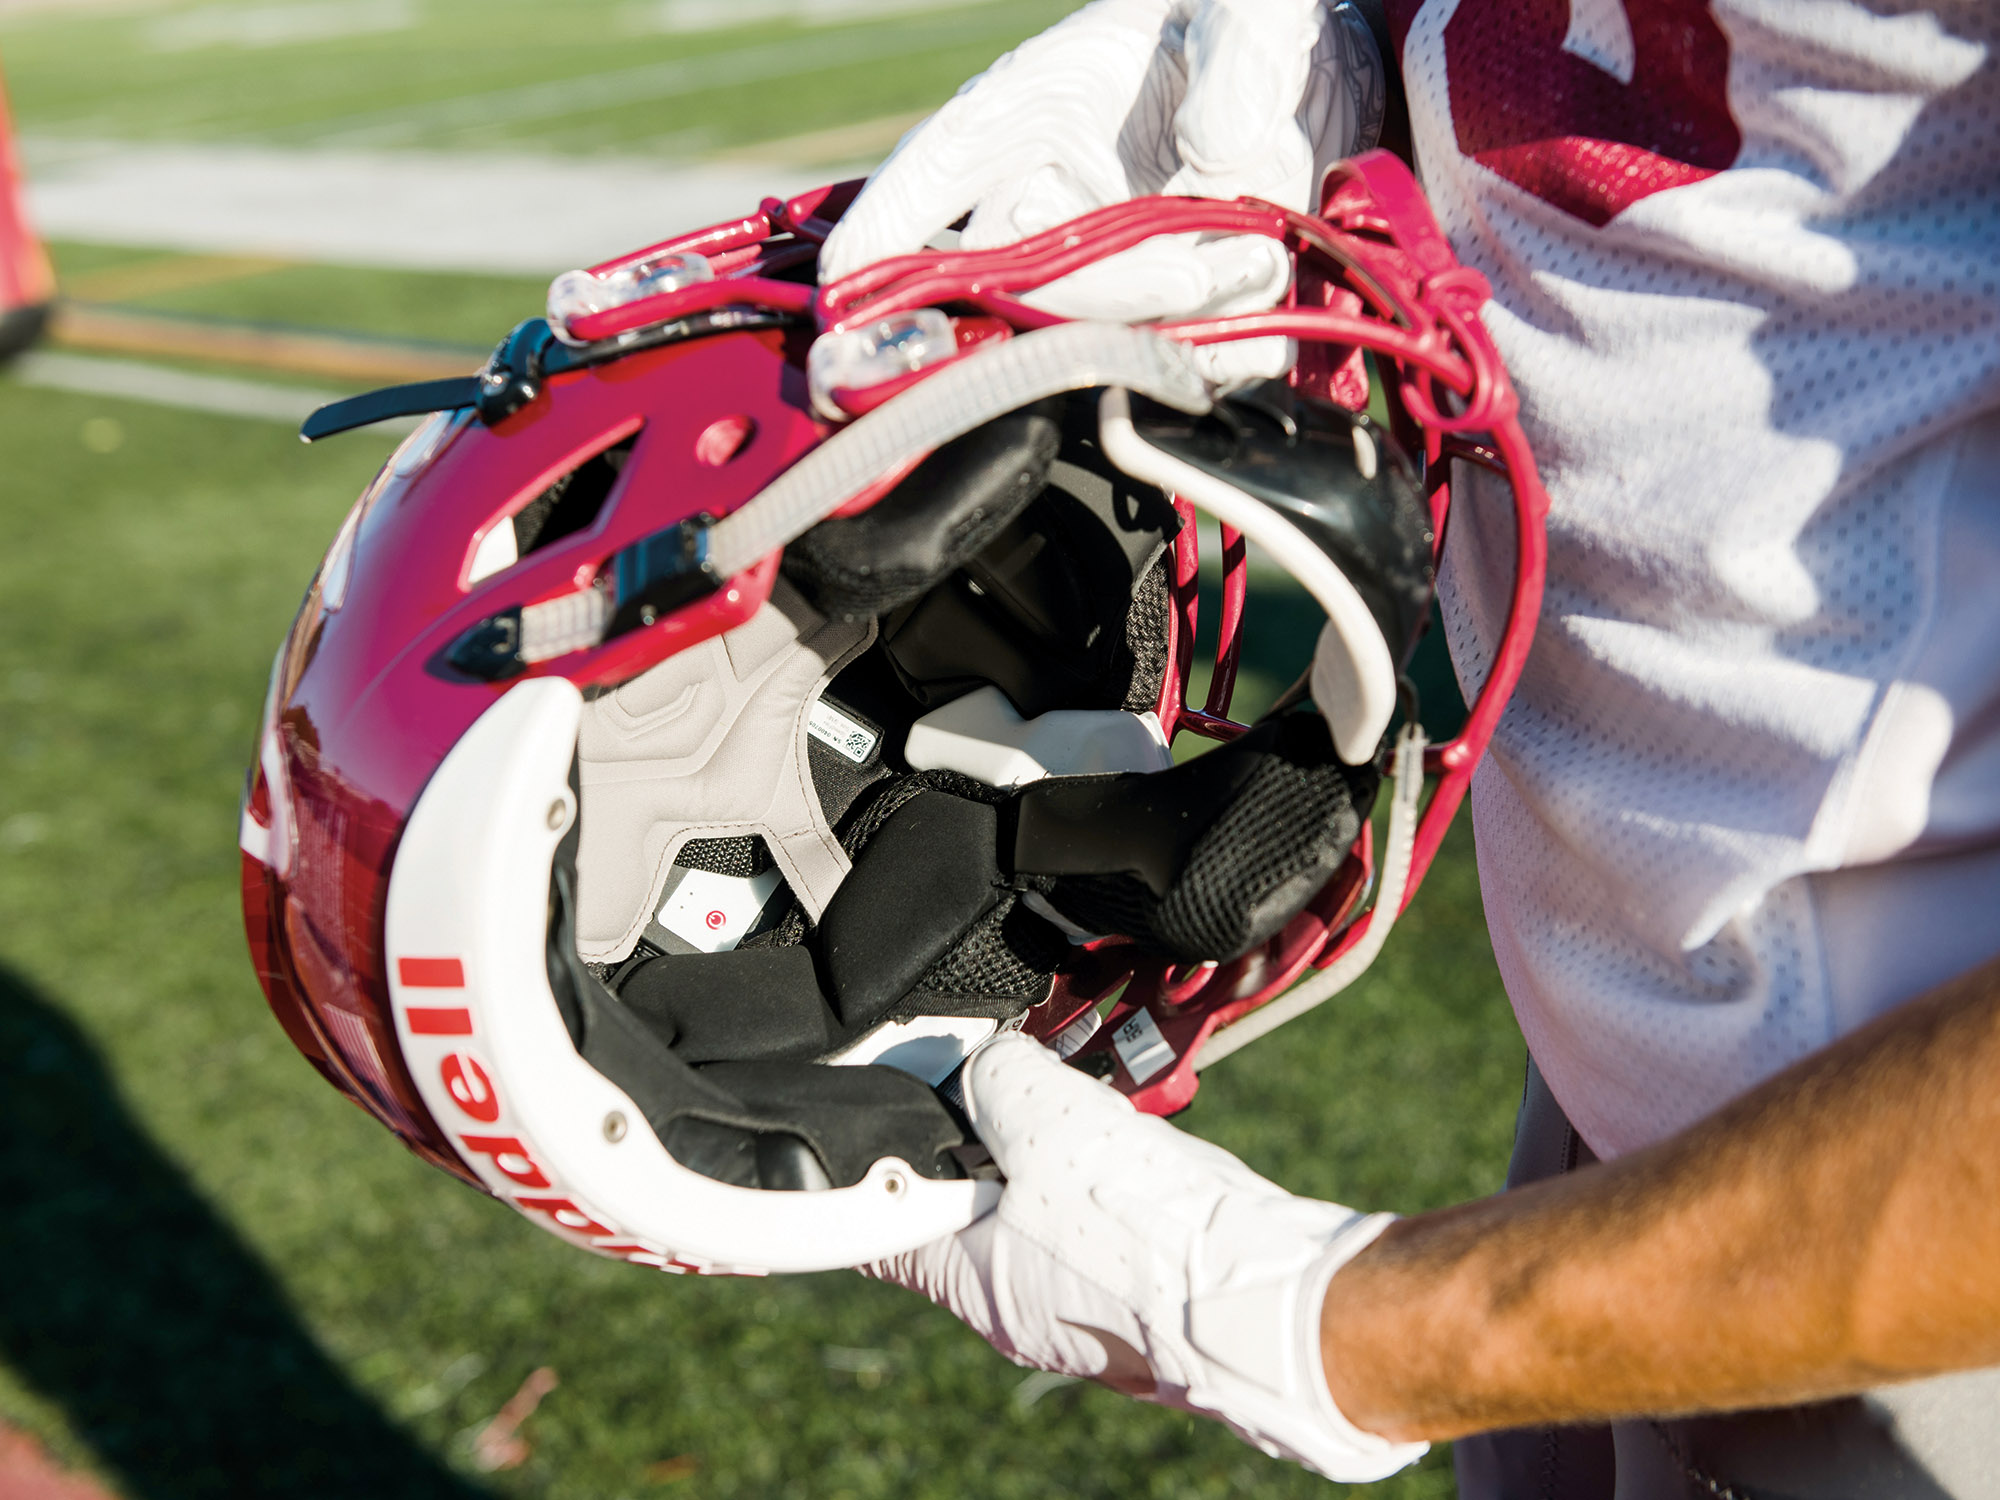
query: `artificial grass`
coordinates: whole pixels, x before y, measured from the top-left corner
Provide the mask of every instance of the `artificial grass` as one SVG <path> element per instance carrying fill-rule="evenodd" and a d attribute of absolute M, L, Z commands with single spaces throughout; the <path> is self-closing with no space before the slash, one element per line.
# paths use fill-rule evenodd
<path fill-rule="evenodd" d="M 351 268 L 310 264 L 281 265 L 218 277 L 198 285 L 105 298 L 93 291 L 93 279 L 117 289 L 102 273 L 199 263 L 209 258 L 162 251 L 139 252 L 58 241 L 48 247 L 57 270 L 59 290 L 82 299 L 163 312 L 459 345 L 484 353 L 521 319 L 543 312 L 548 282 L 546 277 L 492 276 Z"/>
<path fill-rule="evenodd" d="M 508 0 L 430 0 L 401 9 L 406 24 L 260 46 L 216 23 L 205 39 L 191 39 L 184 25 L 191 12 L 227 13 L 199 3 L 128 9 L 32 10 L 0 20 L 17 122 L 24 133 L 80 140 L 258 141 L 290 145 L 686 151 L 776 138 L 939 105 L 969 75 L 1073 7 L 1061 0 L 1010 0 L 820 27 L 753 19 L 736 27 L 687 33 L 662 31 L 628 0 L 568 0 L 560 6 Z M 697 63 L 693 76 L 632 77 L 634 68 Z M 345 10 L 366 13 L 367 0 L 347 0 Z"/>

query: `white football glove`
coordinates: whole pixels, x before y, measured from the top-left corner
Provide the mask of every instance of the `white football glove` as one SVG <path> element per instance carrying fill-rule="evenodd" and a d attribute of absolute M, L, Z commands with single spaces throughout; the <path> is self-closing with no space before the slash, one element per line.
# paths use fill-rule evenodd
<path fill-rule="evenodd" d="M 823 282 L 888 256 L 914 251 L 970 211 L 959 247 L 974 250 L 1012 243 L 1094 209 L 1142 195 L 1163 193 L 1230 198 L 1246 194 L 1307 210 L 1329 165 L 1374 144 L 1383 112 L 1385 71 L 1367 26 L 1350 7 L 1313 0 L 1096 0 L 1000 59 L 902 140 L 837 227 L 821 254 Z M 1132 322 L 1229 315 L 1270 308 L 1284 295 L 1291 269 L 1281 246 L 1260 237 L 1162 236 L 1049 284 L 1024 299 L 1061 316 Z M 1264 338 L 1201 352 L 1223 384 L 1283 373 L 1293 356 L 1289 340 Z"/>
<path fill-rule="evenodd" d="M 1327 1390 L 1320 1355 L 1320 1307 L 1330 1277 L 1395 1219 L 1292 1196 L 1218 1148 L 1135 1110 L 1122 1094 L 1070 1067 L 1034 1040 L 1008 1033 L 981 1048 L 965 1066 L 967 1113 L 1008 1181 L 996 1210 L 956 1235 L 862 1270 L 920 1292 L 959 1317 L 1017 1364 L 1101 1381 L 1140 1398 L 1218 1418 L 1255 1446 L 1343 1482 L 1372 1482 L 1414 1461 L 1427 1445 L 1394 1443 L 1357 1429 L 1342 1416 Z"/>

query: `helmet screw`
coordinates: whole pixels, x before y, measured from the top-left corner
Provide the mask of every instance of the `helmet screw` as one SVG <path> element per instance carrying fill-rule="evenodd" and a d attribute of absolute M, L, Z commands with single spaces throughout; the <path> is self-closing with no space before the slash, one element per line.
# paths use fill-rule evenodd
<path fill-rule="evenodd" d="M 565 799 L 558 798 L 550 804 L 547 814 L 547 826 L 552 830 L 557 830 L 562 827 L 568 812 L 568 806 Z"/>
<path fill-rule="evenodd" d="M 892 1171 L 885 1175 L 883 1183 L 884 1189 L 890 1196 L 899 1196 L 904 1192 L 906 1185 L 905 1179 L 900 1173 Z"/>
<path fill-rule="evenodd" d="M 639 617 L 642 626 L 650 626 L 654 624 L 659 616 L 655 606 L 647 605 L 640 608 Z"/>
<path fill-rule="evenodd" d="M 623 1113 L 615 1110 L 605 1115 L 602 1127 L 603 1136 L 607 1141 L 615 1144 L 623 1139 L 627 1132 L 627 1122 Z"/>

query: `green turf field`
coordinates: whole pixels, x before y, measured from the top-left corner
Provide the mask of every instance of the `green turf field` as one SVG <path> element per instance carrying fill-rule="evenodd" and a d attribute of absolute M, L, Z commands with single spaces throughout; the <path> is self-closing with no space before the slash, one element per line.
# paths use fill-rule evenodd
<path fill-rule="evenodd" d="M 283 427 L 28 388 L 0 379 L 0 1170 L 9 1220 L 0 1237 L 0 1419 L 26 1426 L 129 1497 L 491 1495 L 570 1497 L 1198 1497 L 1325 1495 L 1322 1482 L 1252 1452 L 1220 1429 L 1082 1385 L 1047 1389 L 914 1297 L 843 1274 L 744 1282 L 672 1278 L 583 1256 L 411 1158 L 314 1075 L 269 1018 L 248 967 L 236 906 L 236 802 L 271 653 L 332 530 L 386 447 L 365 433 L 304 450 Z M 150 26 L 217 8 L 183 6 L 6 16 L 0 42 L 26 132 L 254 140 L 395 108 L 444 120 L 451 101 L 686 58 L 963 30 L 966 39 L 891 67 L 880 63 L 515 122 L 502 145 L 622 150 L 713 125 L 731 140 L 779 136 L 934 103 L 966 72 L 1062 6 L 1006 3 L 814 30 L 788 25 L 672 37 L 644 32 L 634 6 L 435 3 L 404 29 L 284 47 L 165 46 Z M 1492 1190 L 1503 1168 L 1523 1057 L 1487 949 L 1467 835 L 1462 829 L 1370 978 L 1317 1014 L 1216 1067 L 1184 1123 L 1299 1191 L 1410 1211 Z M 536 283 L 289 266 L 124 301 L 482 345 L 540 303 Z M 472 1439 L 533 1369 L 561 1381 L 522 1430 L 531 1452 L 518 1468 L 481 1473 Z M 1252 619 L 1250 694 L 1270 692 L 1305 652 L 1310 613 L 1283 598 Z M 67 279 L 159 263 L 158 252 L 60 246 Z M 1449 1465 L 1436 1456 L 1371 1494 L 1449 1495 Z M 413 144 L 468 144 L 429 125 Z"/>
<path fill-rule="evenodd" d="M 395 272 L 244 259 L 232 267 L 218 258 L 116 247 L 59 243 L 50 247 L 65 293 L 80 300 L 162 312 L 338 330 L 465 346 L 474 367 L 509 326 L 542 310 L 547 285 L 546 278 L 453 275 L 419 271 Z"/>
<path fill-rule="evenodd" d="M 689 31 L 661 29 L 663 6 L 617 0 L 406 0 L 308 0 L 305 4 L 52 6 L 0 17 L 0 47 L 24 131 L 69 139 L 234 141 L 293 145 L 695 153 L 932 107 L 1011 44 L 1070 10 L 1064 0 L 996 0 L 817 26 L 784 20 Z M 274 40 L 270 18 L 286 12 L 315 14 L 328 35 Z"/>

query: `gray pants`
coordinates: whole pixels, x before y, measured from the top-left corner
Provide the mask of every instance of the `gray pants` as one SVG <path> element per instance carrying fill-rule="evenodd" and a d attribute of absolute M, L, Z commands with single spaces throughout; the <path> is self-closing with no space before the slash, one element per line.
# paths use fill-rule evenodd
<path fill-rule="evenodd" d="M 1828 1403 L 1694 1419 L 1620 1422 L 1607 1427 L 1554 1427 L 1508 1430 L 1462 1440 L 1454 1446 L 1460 1500 L 1962 1500 L 2000 1500 L 2000 1368 L 1888 1387 Z M 1596 1160 L 1562 1112 L 1531 1059 L 1507 1184 L 1511 1188 L 1567 1172 Z"/>

